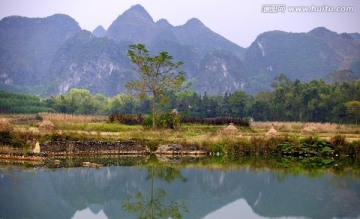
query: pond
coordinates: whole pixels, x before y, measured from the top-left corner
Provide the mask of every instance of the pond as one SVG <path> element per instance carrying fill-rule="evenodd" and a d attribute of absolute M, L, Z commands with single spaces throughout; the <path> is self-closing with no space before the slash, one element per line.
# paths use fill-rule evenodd
<path fill-rule="evenodd" d="M 131 158 L 118 158 L 111 161 L 112 165 L 95 168 L 83 167 L 77 165 L 65 166 L 79 162 L 68 158 L 59 161 L 66 164 L 62 166 L 37 166 L 24 168 L 24 166 L 4 165 L 0 166 L 0 218 L 157 218 L 232 218 L 360 218 L 360 179 L 359 174 L 352 171 L 344 171 L 339 174 L 330 169 L 326 169 L 320 173 L 312 174 L 305 171 L 293 171 L 265 168 L 257 168 L 247 165 L 222 165 L 216 164 L 210 165 L 203 161 L 192 162 L 184 164 L 158 160 L 148 163 L 146 158 L 135 159 Z M 121 165 L 114 165 L 114 161 Z"/>

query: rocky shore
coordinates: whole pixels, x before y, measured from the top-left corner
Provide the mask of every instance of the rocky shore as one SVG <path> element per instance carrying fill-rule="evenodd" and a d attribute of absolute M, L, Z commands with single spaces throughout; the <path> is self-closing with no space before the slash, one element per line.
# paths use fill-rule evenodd
<path fill-rule="evenodd" d="M 45 142 L 40 144 L 40 154 L 51 155 L 70 155 L 91 154 L 149 154 L 150 150 L 134 141 L 116 141 L 112 142 L 102 141 L 51 141 Z"/>
<path fill-rule="evenodd" d="M 130 155 L 140 156 L 154 154 L 158 156 L 203 156 L 207 155 L 207 151 L 196 145 L 185 145 L 174 143 L 175 144 L 162 145 L 158 146 L 156 151 L 151 151 L 148 147 L 138 143 L 135 141 L 114 141 L 110 142 L 106 141 L 49 141 L 47 142 L 39 143 L 37 142 L 33 151 L 25 153 L 20 152 L 12 153 L 0 153 L 0 159 L 4 162 L 42 162 L 45 157 L 59 156 L 86 155 L 92 156 L 95 155 L 121 155 L 132 156 Z"/>
<path fill-rule="evenodd" d="M 134 141 L 115 141 L 111 142 L 103 141 L 51 141 L 45 142 L 39 145 L 40 148 L 36 150 L 39 154 L 48 155 L 70 155 L 93 154 L 135 154 L 168 154 L 185 155 L 202 154 L 206 154 L 207 152 L 199 147 L 194 145 L 192 146 L 185 146 L 180 144 L 176 144 L 162 145 L 158 147 L 156 151 L 152 151 L 147 147 Z"/>

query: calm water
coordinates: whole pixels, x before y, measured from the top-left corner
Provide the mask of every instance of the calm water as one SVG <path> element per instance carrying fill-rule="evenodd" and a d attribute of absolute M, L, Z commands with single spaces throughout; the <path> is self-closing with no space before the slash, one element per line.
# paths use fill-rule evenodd
<path fill-rule="evenodd" d="M 180 218 L 227 218 L 360 218 L 360 178 L 349 174 L 339 176 L 329 173 L 324 173 L 312 177 L 305 173 L 293 174 L 280 173 L 269 170 L 254 171 L 250 168 L 246 167 L 233 168 L 225 170 L 218 168 L 185 167 L 179 168 L 152 165 L 148 166 L 114 166 L 95 168 L 74 167 L 70 168 L 25 168 L 12 167 L 0 168 L 0 218 Z"/>

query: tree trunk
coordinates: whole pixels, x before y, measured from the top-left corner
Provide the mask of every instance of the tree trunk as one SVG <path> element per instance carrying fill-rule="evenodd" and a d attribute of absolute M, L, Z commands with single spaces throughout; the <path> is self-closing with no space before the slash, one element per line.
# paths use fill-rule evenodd
<path fill-rule="evenodd" d="M 155 95 L 153 95 L 152 104 L 152 109 L 153 119 L 152 124 L 153 122 L 152 127 L 155 128 L 156 128 L 156 100 Z"/>

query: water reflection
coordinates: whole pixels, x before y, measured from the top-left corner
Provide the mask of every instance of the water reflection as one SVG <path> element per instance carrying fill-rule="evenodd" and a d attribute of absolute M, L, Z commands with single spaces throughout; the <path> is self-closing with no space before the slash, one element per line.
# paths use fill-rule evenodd
<path fill-rule="evenodd" d="M 343 171 L 341 175 L 337 175 L 329 171 L 324 171 L 320 174 L 312 175 L 303 172 L 289 173 L 251 167 L 239 167 L 224 168 L 220 166 L 215 166 L 204 168 L 200 166 L 192 166 L 188 167 L 164 164 L 158 165 L 135 166 L 113 166 L 98 168 L 60 168 L 56 169 L 40 168 L 31 169 L 15 168 L 0 168 L 0 218 L 182 218 L 251 218 L 357 218 L 360 214 L 360 177 L 351 171 Z"/>
<path fill-rule="evenodd" d="M 136 213 L 138 219 L 149 218 L 149 219 L 156 218 L 182 218 L 181 211 L 186 212 L 188 211 L 186 207 L 182 201 L 178 201 L 172 200 L 168 203 L 165 199 L 167 192 L 162 188 L 155 188 L 154 179 L 164 180 L 169 183 L 173 181 L 178 178 L 181 178 L 183 182 L 187 182 L 185 178 L 181 176 L 181 173 L 179 169 L 172 168 L 168 167 L 163 167 L 151 165 L 151 166 L 147 168 L 148 172 L 148 179 L 150 179 L 150 196 L 148 197 L 139 191 L 134 194 L 128 196 L 126 201 L 122 206 L 123 209 L 129 212 Z"/>
<path fill-rule="evenodd" d="M 203 218 L 204 219 L 218 219 L 223 217 L 226 216 L 226 219 L 238 219 L 241 215 L 241 218 L 254 219 L 263 219 L 268 218 L 257 214 L 253 211 L 253 210 L 247 203 L 245 199 L 239 199 L 215 211 L 210 213 Z M 289 219 L 293 219 L 306 218 L 304 217 L 292 217 L 287 216 L 285 217 L 277 217 L 277 219 L 285 219 L 283 218 Z"/>
<path fill-rule="evenodd" d="M 91 205 L 85 209 L 76 211 L 72 219 L 107 219 L 107 217 L 103 210 L 102 211 L 102 206 L 98 205 Z"/>

